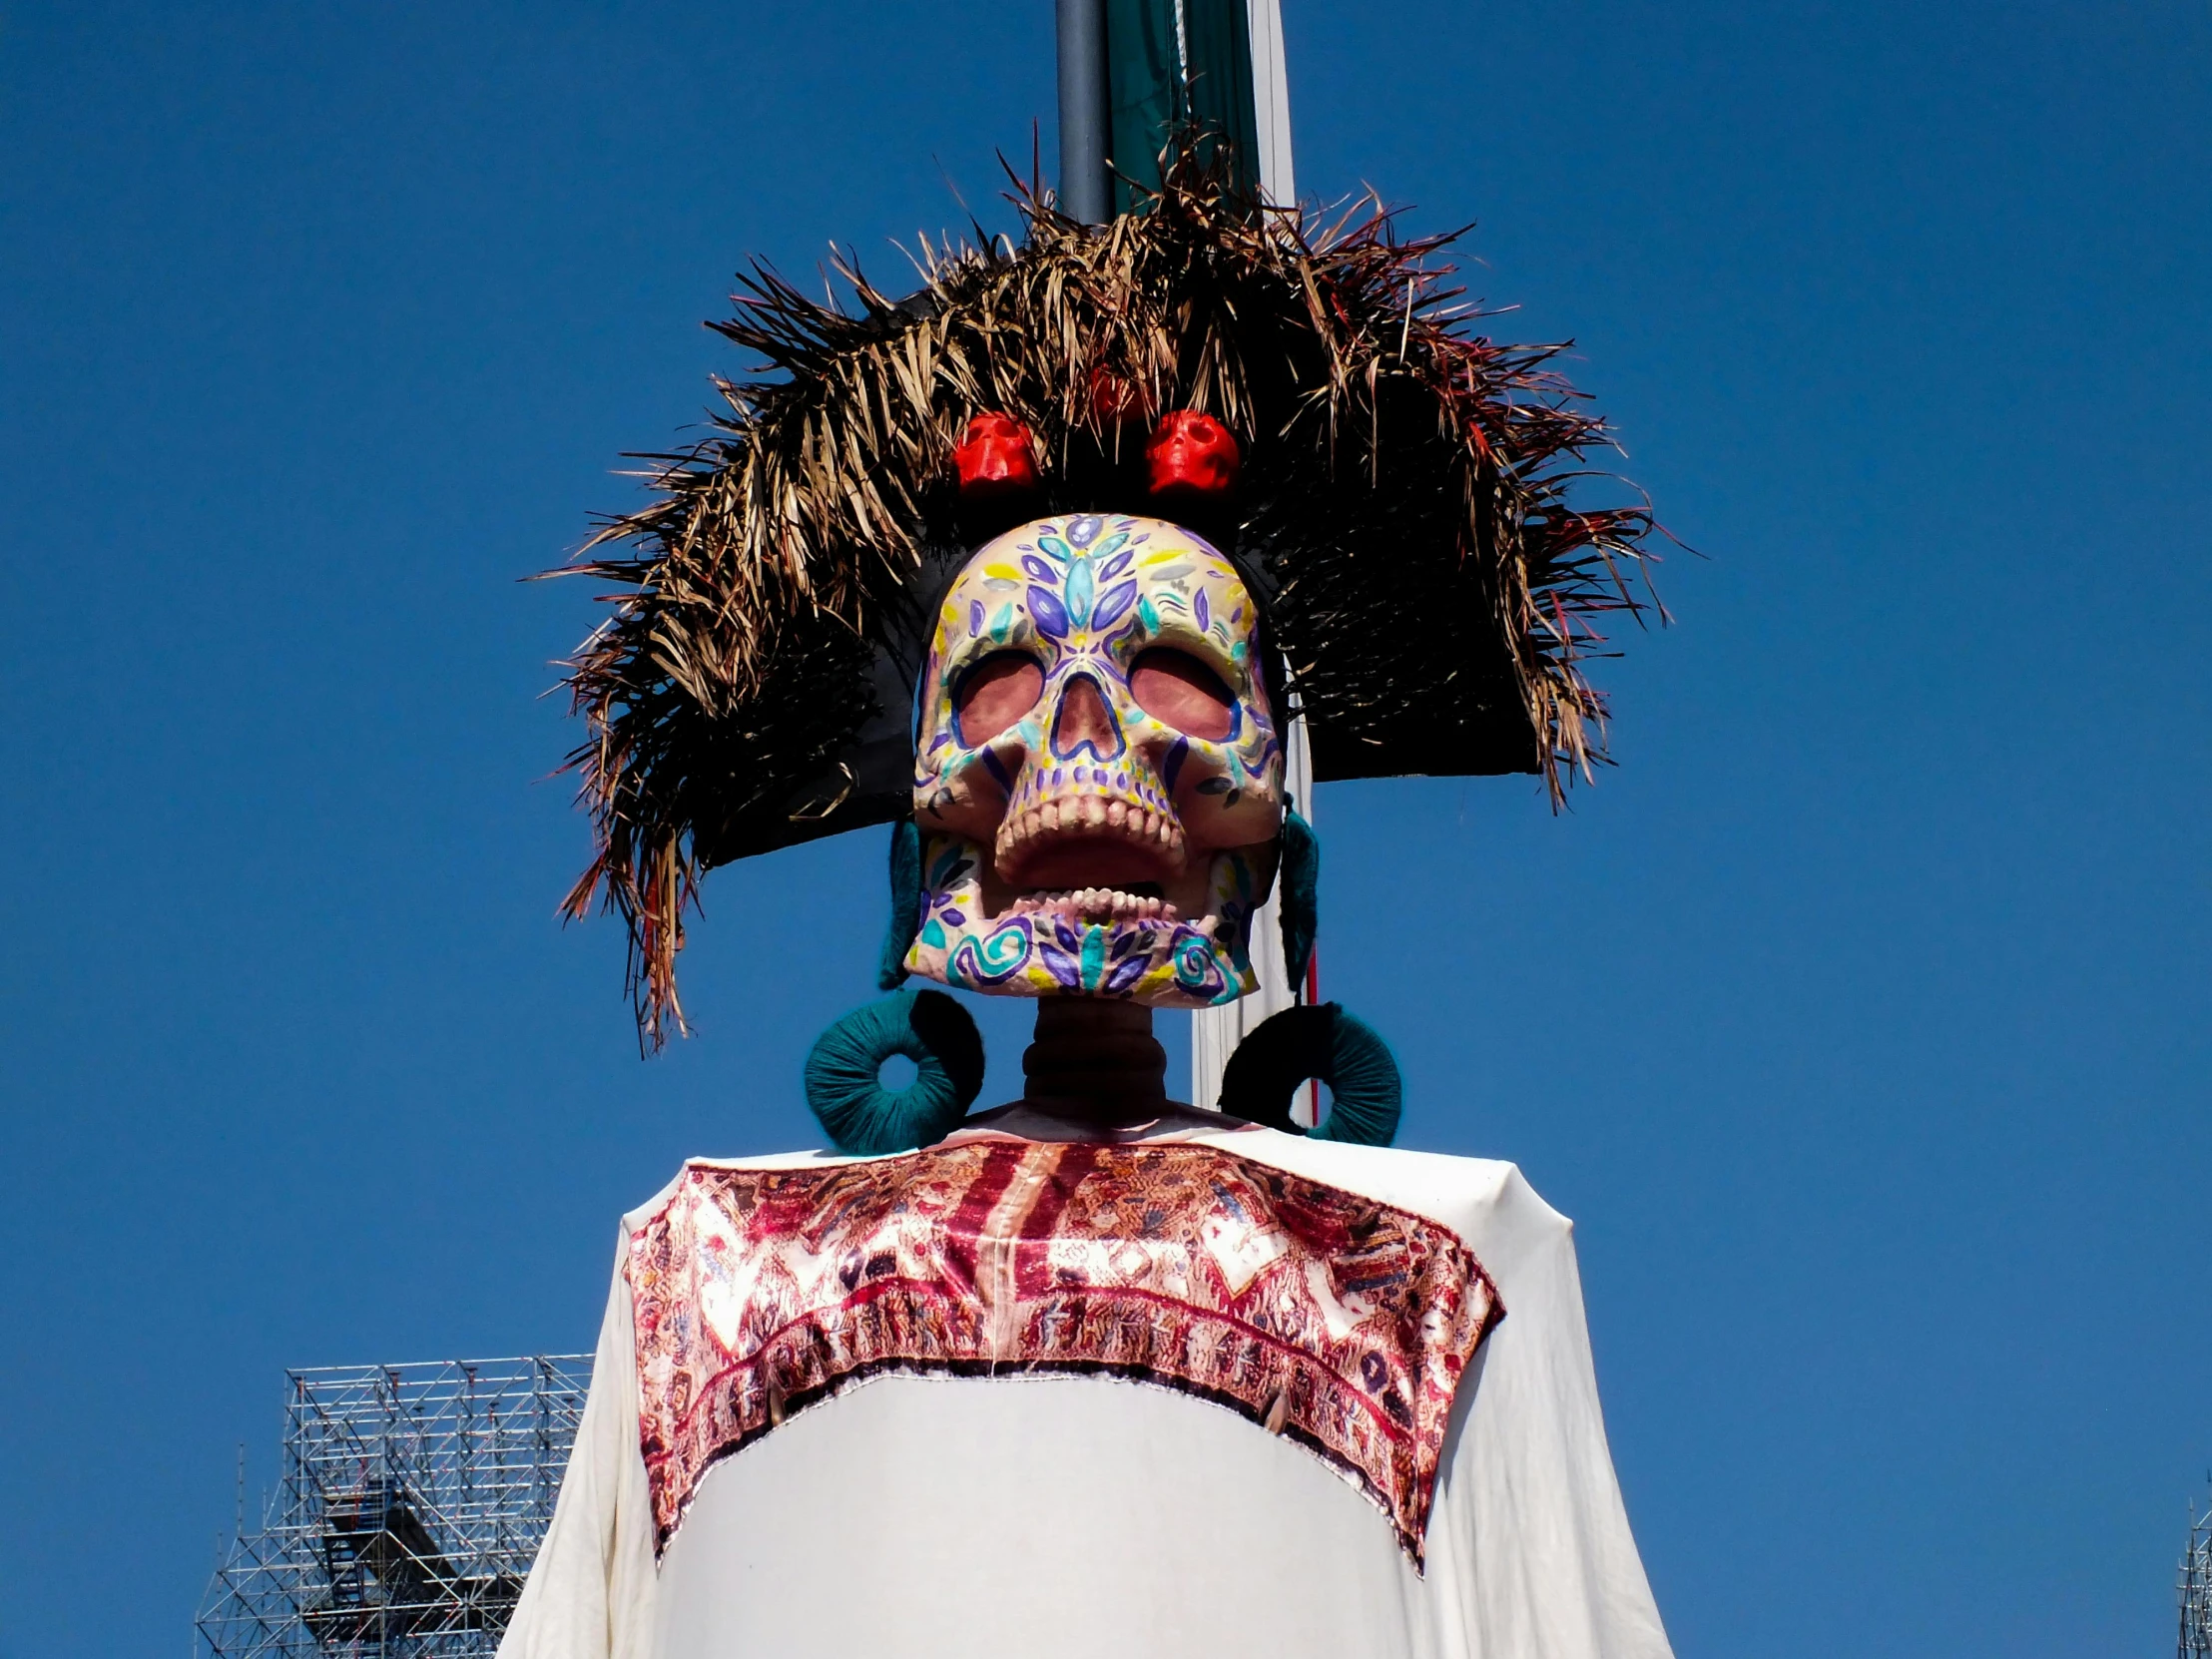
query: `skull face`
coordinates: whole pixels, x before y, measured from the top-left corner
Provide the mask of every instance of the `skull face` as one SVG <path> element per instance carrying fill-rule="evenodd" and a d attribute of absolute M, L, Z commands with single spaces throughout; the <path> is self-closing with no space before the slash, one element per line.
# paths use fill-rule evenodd
<path fill-rule="evenodd" d="M 1088 515 L 1035 521 L 987 543 L 952 584 L 939 616 L 924 684 L 913 804 L 923 839 L 923 924 L 905 963 L 910 972 L 964 989 L 1011 995 L 1092 994 L 1176 1007 L 1231 1001 L 1255 988 L 1246 929 L 1274 874 L 1283 812 L 1281 745 L 1258 668 L 1257 608 L 1231 562 L 1189 531 L 1157 519 Z"/>

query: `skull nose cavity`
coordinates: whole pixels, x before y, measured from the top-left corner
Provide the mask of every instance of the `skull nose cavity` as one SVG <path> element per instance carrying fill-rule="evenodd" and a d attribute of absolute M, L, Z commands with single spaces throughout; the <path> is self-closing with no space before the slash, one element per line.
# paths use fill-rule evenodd
<path fill-rule="evenodd" d="M 1113 760 L 1122 754 L 1126 746 L 1118 719 L 1100 686 L 1088 673 L 1073 676 L 1064 688 L 1054 718 L 1050 744 L 1056 760 L 1076 760 L 1087 747 L 1094 760 Z"/>

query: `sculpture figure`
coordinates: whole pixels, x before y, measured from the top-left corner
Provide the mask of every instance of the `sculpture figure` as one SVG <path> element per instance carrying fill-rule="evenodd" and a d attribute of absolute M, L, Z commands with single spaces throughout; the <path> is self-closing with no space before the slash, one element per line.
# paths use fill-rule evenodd
<path fill-rule="evenodd" d="M 1299 1006 L 1245 1040 L 1219 1102 L 1171 1102 L 1152 1011 L 1225 1004 L 1254 988 L 1253 916 L 1277 894 L 1290 968 L 1301 982 L 1317 916 L 1315 842 L 1284 783 L 1287 724 L 1306 721 L 1321 777 L 1570 769 L 1589 760 L 1599 706 L 1577 666 L 1595 612 L 1634 604 L 1619 579 L 1649 520 L 1568 505 L 1568 463 L 1603 436 L 1532 352 L 1471 335 L 1428 267 L 1437 243 L 1394 244 L 1382 220 L 1329 236 L 1243 199 L 1185 155 L 1148 208 L 1095 232 L 1028 198 L 1029 242 L 949 257 L 920 294 L 895 303 L 856 279 L 857 315 L 828 310 L 761 274 L 732 334 L 786 373 L 733 386 L 726 432 L 664 471 L 660 501 L 609 530 L 643 552 L 586 566 L 630 591 L 572 676 L 593 736 L 578 754 L 602 848 L 574 906 L 603 890 L 632 923 L 642 1028 L 679 1021 L 673 963 L 701 870 L 817 833 L 891 822 L 891 920 L 877 1001 L 826 1032 L 805 1083 L 836 1151 L 696 1162 L 624 1222 L 591 1397 L 554 1522 L 501 1652 L 510 1659 L 681 1659 L 758 1654 L 1665 1655 L 1603 1435 L 1569 1229 L 1507 1164 L 1391 1150 L 1401 1084 L 1382 1038 L 1335 1005 Z M 1039 1000 L 1022 1100 L 972 1113 L 983 1070 L 972 1021 L 944 991 L 898 988 L 909 974 L 959 991 Z M 1291 1087 L 1320 1075 L 1338 1099 L 1318 1126 L 1293 1119 Z M 900 1094 L 875 1081 L 886 1052 L 912 1053 L 922 1076 Z"/>

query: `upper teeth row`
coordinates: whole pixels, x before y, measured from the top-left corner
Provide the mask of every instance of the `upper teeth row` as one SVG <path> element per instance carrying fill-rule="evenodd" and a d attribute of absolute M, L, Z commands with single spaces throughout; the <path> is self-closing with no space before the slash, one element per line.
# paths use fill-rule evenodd
<path fill-rule="evenodd" d="M 996 853 L 1001 863 L 1009 853 L 1039 835 L 1066 831 L 1106 830 L 1142 844 L 1157 845 L 1174 863 L 1181 863 L 1184 839 L 1182 829 L 1172 816 L 1157 813 L 1128 801 L 1091 795 L 1051 798 L 1038 807 L 1007 815 L 998 831 Z"/>

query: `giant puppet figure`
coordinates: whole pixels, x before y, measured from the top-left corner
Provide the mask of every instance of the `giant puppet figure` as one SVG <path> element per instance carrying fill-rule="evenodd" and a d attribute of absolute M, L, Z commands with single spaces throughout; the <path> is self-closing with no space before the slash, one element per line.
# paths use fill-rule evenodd
<path fill-rule="evenodd" d="M 1255 987 L 1254 913 L 1275 894 L 1294 977 L 1313 945 L 1319 853 L 1284 780 L 1288 723 L 1305 721 L 1319 777 L 1573 771 L 1591 759 L 1600 708 L 1577 663 L 1649 524 L 1638 511 L 1579 511 L 1563 493 L 1600 428 L 1532 351 L 1482 339 L 1437 283 L 1434 243 L 1395 243 L 1382 217 L 1325 231 L 1247 198 L 1187 150 L 1141 209 L 1093 229 L 1026 194 L 1027 240 L 949 254 L 917 294 L 894 301 L 861 281 L 842 312 L 757 274 L 728 332 L 770 370 L 732 386 L 725 431 L 663 471 L 658 500 L 602 538 L 632 548 L 586 566 L 624 589 L 571 677 L 592 734 L 578 753 L 601 849 L 573 903 L 604 893 L 632 924 L 634 985 L 647 1040 L 682 1022 L 673 975 L 684 915 L 705 868 L 826 832 L 892 825 L 886 996 L 833 1024 L 803 1079 L 834 1151 L 694 1162 L 624 1222 L 591 1391 L 556 1515 L 501 1651 L 510 1659 L 737 1659 L 741 1656 L 1663 1656 L 1668 1649 L 1618 1492 L 1600 1415 L 1569 1228 L 1507 1164 L 1392 1150 L 1400 1079 L 1381 1036 L 1335 1004 L 1298 1006 L 1248 1036 L 1217 1102 L 1169 1100 L 1153 1011 L 1231 1004 Z M 1038 1001 L 1022 1099 L 975 1112 L 982 1048 L 961 1003 L 907 978 Z M 1292 1089 L 1320 1076 L 1336 1101 L 1318 1127 L 1293 1119 Z M 875 1080 L 888 1052 L 912 1054 L 920 1077 L 896 1095 Z"/>

